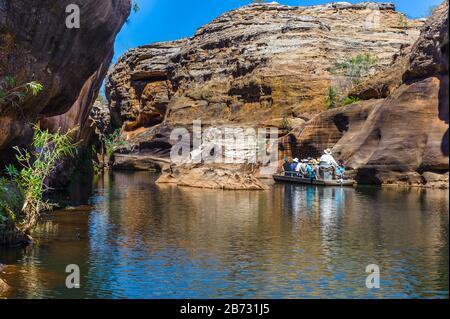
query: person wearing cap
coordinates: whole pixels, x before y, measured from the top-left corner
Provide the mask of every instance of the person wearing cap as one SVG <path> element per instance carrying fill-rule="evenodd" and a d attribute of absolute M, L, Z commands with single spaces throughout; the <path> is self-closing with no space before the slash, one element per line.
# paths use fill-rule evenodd
<path fill-rule="evenodd" d="M 308 160 L 306 159 L 302 159 L 301 163 L 298 165 L 299 171 L 299 173 L 305 177 L 306 175 L 307 177 L 307 170 Z"/>
<path fill-rule="evenodd" d="M 308 177 L 312 180 L 318 179 L 317 178 L 316 170 L 315 168 L 314 161 L 312 160 L 310 160 L 308 164 L 306 170 L 307 168 Z"/>
<path fill-rule="evenodd" d="M 291 171 L 296 172 L 297 172 L 297 168 L 299 164 L 299 160 L 298 158 L 294 158 L 292 163 L 291 164 Z"/>

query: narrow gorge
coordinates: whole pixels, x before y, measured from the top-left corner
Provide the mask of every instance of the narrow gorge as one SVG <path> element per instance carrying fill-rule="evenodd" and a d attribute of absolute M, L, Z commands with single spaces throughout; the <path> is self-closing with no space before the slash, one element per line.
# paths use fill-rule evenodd
<path fill-rule="evenodd" d="M 449 299 L 449 79 L 448 0 L 345 2 L 282 0 L 278 3 L 262 0 L 203 1 L 161 0 L 0 0 L 0 303 L 5 299 L 165 299 L 171 304 L 158 301 L 152 310 L 161 310 L 170 318 L 184 316 L 190 301 L 173 302 L 174 297 L 201 301 L 210 316 L 231 315 L 277 316 L 280 308 L 259 300 L 270 299 L 304 299 Z M 215 309 L 206 299 L 232 300 Z M 248 300 L 256 300 L 255 308 Z"/>
<path fill-rule="evenodd" d="M 448 43 L 448 2 L 444 2 L 430 19 L 409 20 L 391 4 L 368 3 L 354 4 L 341 2 L 317 6 L 293 7 L 271 3 L 249 5 L 224 14 L 198 30 L 191 38 L 143 46 L 127 52 L 109 72 L 106 85 L 112 127 L 120 128 L 129 145 L 115 156 L 115 167 L 122 169 L 154 169 L 164 171 L 159 181 L 182 185 L 215 188 L 241 188 L 260 189 L 258 168 L 250 168 L 246 165 L 171 165 L 167 164 L 174 141 L 170 139 L 170 132 L 177 127 L 191 128 L 193 120 L 201 120 L 203 127 L 277 127 L 280 131 L 280 167 L 282 157 L 317 157 L 327 148 L 331 148 L 344 161 L 359 183 L 446 187 L 448 183 L 448 155 L 445 151 L 448 140 L 448 91 L 444 90 L 448 72 L 445 65 Z M 333 72 L 333 68 L 351 57 L 370 56 L 376 63 L 357 86 L 344 74 Z M 347 96 L 351 105 L 326 110 L 330 89 Z"/>

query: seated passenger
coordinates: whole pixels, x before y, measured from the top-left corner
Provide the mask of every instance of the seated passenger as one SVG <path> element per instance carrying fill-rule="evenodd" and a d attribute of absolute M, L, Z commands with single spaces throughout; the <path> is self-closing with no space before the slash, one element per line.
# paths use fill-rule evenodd
<path fill-rule="evenodd" d="M 332 157 L 332 152 L 330 149 L 326 149 L 320 159 L 319 168 L 320 166 L 319 174 L 320 172 L 320 178 L 324 180 L 332 180 L 335 174 L 335 170 L 338 165 L 333 156 Z"/>
<path fill-rule="evenodd" d="M 309 158 L 309 162 L 311 162 L 311 165 L 313 170 L 315 174 L 315 178 L 317 179 L 320 178 L 320 172 L 319 167 L 320 169 L 319 160 L 313 158 Z"/>
<path fill-rule="evenodd" d="M 284 171 L 285 175 L 289 175 L 287 173 L 291 171 L 291 164 L 288 157 L 285 157 L 283 165 L 283 173 Z"/>
<path fill-rule="evenodd" d="M 306 177 L 308 173 L 307 171 L 308 161 L 307 159 L 303 159 L 299 165 L 298 164 L 299 172 L 303 177 Z"/>
<path fill-rule="evenodd" d="M 314 161 L 312 160 L 308 162 L 307 169 L 308 177 L 312 180 L 318 179 L 317 178 L 316 171 L 314 167 Z"/>
<path fill-rule="evenodd" d="M 292 163 L 291 164 L 291 171 L 295 172 L 299 172 L 297 170 L 298 165 L 299 167 L 299 162 L 298 158 L 294 158 Z"/>
<path fill-rule="evenodd" d="M 324 155 L 321 156 L 320 161 L 321 166 L 324 165 L 324 166 L 328 165 L 329 166 L 333 166 L 335 169 L 338 165 L 338 163 L 337 163 L 332 155 L 332 153 L 331 149 L 327 149 L 324 151 Z"/>
<path fill-rule="evenodd" d="M 337 179 L 344 179 L 345 169 L 345 168 L 344 164 L 342 160 L 338 160 L 338 165 L 335 170 L 336 170 L 336 175 Z"/>

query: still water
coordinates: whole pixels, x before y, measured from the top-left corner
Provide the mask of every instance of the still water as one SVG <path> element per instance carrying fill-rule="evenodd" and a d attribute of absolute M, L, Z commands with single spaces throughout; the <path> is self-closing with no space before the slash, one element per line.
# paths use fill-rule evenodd
<path fill-rule="evenodd" d="M 34 235 L 40 243 L 26 249 L 0 249 L 0 264 L 8 265 L 0 276 L 13 288 L 7 298 L 316 298 L 449 298 L 449 292 L 449 238 L 449 196 L 447 191 L 364 187 L 356 188 L 327 188 L 276 184 L 267 191 L 228 191 L 185 188 L 155 184 L 156 176 L 146 172 L 133 173 L 117 172 L 96 181 L 92 192 L 85 186 L 81 193 L 90 194 L 91 210 L 58 212 L 46 218 Z M 68 290 L 65 285 L 65 267 L 70 264 L 80 265 L 81 273 L 81 288 Z M 365 269 L 371 263 L 380 267 L 380 289 L 367 290 Z"/>

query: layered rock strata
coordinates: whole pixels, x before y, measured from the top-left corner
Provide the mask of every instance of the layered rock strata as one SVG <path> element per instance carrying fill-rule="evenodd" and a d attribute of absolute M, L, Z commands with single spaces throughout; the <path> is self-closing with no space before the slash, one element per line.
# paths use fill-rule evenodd
<path fill-rule="evenodd" d="M 155 157 L 167 159 L 174 142 L 169 139 L 173 128 L 190 126 L 193 120 L 201 120 L 204 126 L 240 125 L 247 127 L 276 126 L 282 135 L 291 132 L 281 139 L 280 158 L 285 155 L 300 157 L 317 156 L 327 147 L 333 148 L 337 157 L 345 161 L 354 177 L 361 183 L 443 186 L 448 175 L 448 113 L 448 92 L 443 87 L 448 81 L 448 65 L 445 58 L 448 36 L 445 32 L 448 22 L 444 13 L 449 7 L 446 1 L 425 24 L 424 20 L 410 20 L 396 11 L 392 4 L 368 3 L 354 4 L 342 3 L 305 7 L 290 7 L 273 3 L 249 5 L 224 14 L 200 29 L 190 38 L 140 47 L 125 54 L 108 74 L 107 89 L 113 125 L 120 127 L 131 146 L 125 152 L 131 153 L 131 168 L 140 156 L 146 154 L 148 160 Z M 184 185 L 225 188 L 228 182 L 211 183 L 210 165 L 175 165 L 170 168 L 161 166 L 164 173 L 160 180 Z M 361 54 L 368 54 L 376 59 L 376 66 L 366 78 L 353 88 L 346 77 L 333 72 L 334 65 Z M 326 111 L 327 98 L 331 86 L 362 101 L 351 105 Z M 258 173 L 241 165 L 242 177 L 252 179 Z M 228 169 L 223 164 L 214 166 L 217 171 Z M 245 188 L 258 188 L 256 183 L 251 186 L 239 181 Z M 230 176 L 239 169 L 230 166 Z"/>
<path fill-rule="evenodd" d="M 336 157 L 344 160 L 356 179 L 361 183 L 390 185 L 427 186 L 447 188 L 449 167 L 448 146 L 448 1 L 445 1 L 428 20 L 423 28 L 419 38 L 409 52 L 403 55 L 393 66 L 362 83 L 355 89 L 354 94 L 362 98 L 375 98 L 345 107 L 332 110 L 322 113 L 283 139 L 283 150 L 286 154 L 318 156 L 324 148 L 333 148 Z M 386 88 L 385 92 L 377 96 L 372 88 Z"/>

